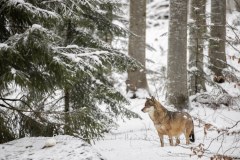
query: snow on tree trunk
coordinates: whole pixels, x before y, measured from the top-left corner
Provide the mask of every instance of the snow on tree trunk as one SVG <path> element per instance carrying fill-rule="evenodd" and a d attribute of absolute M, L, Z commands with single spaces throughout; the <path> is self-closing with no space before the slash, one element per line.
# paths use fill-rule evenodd
<path fill-rule="evenodd" d="M 226 66 L 226 58 L 225 49 L 226 31 L 226 27 L 225 29 L 226 21 L 226 0 L 211 0 L 211 24 L 210 33 L 209 48 L 209 52 L 210 62 L 212 66 L 210 68 L 212 71 L 217 77 L 222 76 L 222 71 Z"/>
<path fill-rule="evenodd" d="M 188 1 L 186 0 L 170 0 L 170 16 L 168 38 L 168 53 L 167 74 L 168 82 L 167 89 L 167 93 L 168 103 L 172 104 L 179 109 L 186 108 L 187 106 L 188 93 L 187 90 L 187 15 Z"/>
<path fill-rule="evenodd" d="M 189 32 L 189 69 L 191 73 L 189 75 L 189 95 L 193 95 L 200 92 L 202 90 L 206 90 L 205 86 L 205 82 L 203 76 L 203 59 L 204 39 L 204 35 L 206 32 L 206 16 L 205 12 L 206 6 L 206 0 L 191 0 L 190 3 L 190 16 L 189 27 L 190 25 Z"/>
<path fill-rule="evenodd" d="M 145 54 L 146 34 L 146 0 L 141 0 L 135 1 L 137 0 L 131 0 L 130 3 L 130 31 L 133 33 L 129 36 L 128 55 L 132 57 L 139 61 L 143 66 L 145 69 Z M 133 71 L 131 70 L 128 71 L 127 89 L 127 91 L 129 91 L 133 93 L 133 98 L 136 97 L 136 91 L 139 89 L 144 89 L 148 92 L 148 87 L 145 70 L 141 69 L 137 69 Z"/>

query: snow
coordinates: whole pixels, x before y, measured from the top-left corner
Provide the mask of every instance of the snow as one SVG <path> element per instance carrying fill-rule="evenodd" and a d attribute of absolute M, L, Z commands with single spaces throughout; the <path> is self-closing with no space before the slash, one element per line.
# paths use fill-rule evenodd
<path fill-rule="evenodd" d="M 18 3 L 25 3 L 25 1 L 23 0 L 10 0 L 9 2 L 17 4 Z"/>
<path fill-rule="evenodd" d="M 150 160 L 156 160 L 161 159 L 165 160 L 170 159 L 198 159 L 197 155 L 194 155 L 190 148 L 192 147 L 196 147 L 200 144 L 204 144 L 203 148 L 206 149 L 203 159 L 209 159 L 210 156 L 220 148 L 228 155 L 231 153 L 232 156 L 240 157 L 239 150 L 240 149 L 227 151 L 231 146 L 236 146 L 240 147 L 240 144 L 234 140 L 240 140 L 235 135 L 229 136 L 224 138 L 220 136 L 218 140 L 214 140 L 219 135 L 217 131 L 208 131 L 206 138 L 204 135 L 204 128 L 203 124 L 199 124 L 198 120 L 195 119 L 194 123 L 195 125 L 195 142 L 190 144 L 189 146 L 185 145 L 185 139 L 182 134 L 180 138 L 181 142 L 180 146 L 170 147 L 167 137 L 164 137 L 164 141 L 165 147 L 160 147 L 160 144 L 157 132 L 155 129 L 153 124 L 147 113 L 142 113 L 141 110 L 143 108 L 145 101 L 144 99 L 140 99 L 136 100 L 132 100 L 130 108 L 134 111 L 140 114 L 142 120 L 138 119 L 130 120 L 125 120 L 125 122 L 119 122 L 119 128 L 106 135 L 104 139 L 96 142 L 95 147 L 103 156 L 110 160 L 130 160 L 134 159 L 143 160 L 149 159 Z M 194 117 L 200 118 L 207 123 L 211 124 L 217 128 L 222 129 L 233 126 L 237 121 L 240 121 L 239 112 L 233 111 L 226 109 L 222 109 L 216 110 L 208 108 L 199 107 L 198 108 L 196 104 L 192 104 L 195 105 L 189 113 Z M 235 131 L 235 132 L 239 131 L 239 123 L 231 132 Z M 211 144 L 212 139 L 213 140 L 215 141 Z M 222 144 L 221 142 L 225 142 Z"/>
<path fill-rule="evenodd" d="M 79 46 L 77 45 L 67 45 L 66 48 L 79 48 Z"/>
<path fill-rule="evenodd" d="M 32 27 L 34 29 L 42 29 L 43 27 L 41 25 L 37 24 L 33 24 Z"/>
<path fill-rule="evenodd" d="M 196 67 L 192 67 L 188 69 L 188 71 L 193 72 L 199 71 L 198 70 L 198 68 Z"/>
<path fill-rule="evenodd" d="M 175 159 L 198 159 L 196 155 L 194 155 L 189 147 L 195 147 L 201 143 L 205 144 L 203 148 L 208 148 L 207 155 L 208 155 L 212 152 L 216 152 L 220 147 L 223 140 L 223 151 L 226 151 L 230 146 L 235 145 L 240 147 L 235 141 L 239 141 L 238 137 L 234 136 L 228 136 L 224 140 L 220 138 L 210 145 L 211 141 L 219 135 L 217 131 L 208 131 L 207 137 L 203 135 L 203 126 L 198 124 L 197 120 L 194 121 L 195 125 L 195 134 L 196 142 L 186 146 L 184 136 L 180 136 L 181 146 L 171 147 L 166 136 L 164 139 L 165 147 L 160 147 L 159 138 L 152 122 L 150 119 L 148 114 L 141 112 L 145 102 L 145 99 L 139 99 L 137 100 L 131 100 L 130 109 L 140 114 L 143 120 L 137 119 L 119 121 L 119 128 L 108 133 L 104 139 L 95 142 L 93 149 L 87 144 L 81 140 L 70 136 L 58 136 L 54 137 L 56 140 L 56 145 L 52 147 L 41 149 L 45 144 L 45 141 L 52 137 L 27 137 L 0 145 L 0 159 L 69 159 L 100 159 L 100 154 L 105 158 L 111 160 L 130 160 L 134 159 L 143 160 L 149 159 L 150 160 L 156 160 L 161 159 L 165 160 L 174 158 Z M 202 117 L 200 118 L 216 127 L 224 129 L 224 128 L 233 126 L 235 122 L 240 120 L 239 112 L 229 110 L 225 109 L 215 110 L 209 108 L 195 107 L 190 112 L 190 114 L 196 117 Z M 232 153 L 232 155 L 239 156 L 239 149 L 231 150 L 226 154 Z M 238 124 L 236 128 L 229 130 L 232 132 L 237 132 L 240 128 L 240 124 Z M 209 157 L 204 157 L 201 159 L 209 159 Z"/>
<path fill-rule="evenodd" d="M 101 160 L 105 159 L 88 144 L 82 140 L 69 136 L 57 136 L 53 138 L 57 139 L 56 140 L 56 145 L 55 145 L 51 147 L 42 149 L 44 145 L 46 140 L 51 137 L 27 137 L 16 140 L 3 144 L 0 145 L 0 159 L 9 160 L 25 160 L 29 159 L 38 160 L 43 160 L 47 159 L 56 160 L 63 160 L 67 159 L 76 160 Z"/>
<path fill-rule="evenodd" d="M 146 99 L 144 98 L 149 97 L 149 94 L 147 90 L 143 89 L 138 89 L 135 93 L 137 97 L 141 99 Z M 129 91 L 126 96 L 130 98 L 131 97 L 133 96 L 133 93 Z"/>
<path fill-rule="evenodd" d="M 44 145 L 42 149 L 44 148 L 51 147 L 55 146 L 56 144 L 56 140 L 53 136 L 53 138 L 50 138 L 46 140 Z"/>
<path fill-rule="evenodd" d="M 8 46 L 8 45 L 4 43 L 0 43 L 0 48 L 7 48 Z"/>
<path fill-rule="evenodd" d="M 16 69 L 12 68 L 11 67 L 11 72 L 15 77 L 16 73 Z"/>

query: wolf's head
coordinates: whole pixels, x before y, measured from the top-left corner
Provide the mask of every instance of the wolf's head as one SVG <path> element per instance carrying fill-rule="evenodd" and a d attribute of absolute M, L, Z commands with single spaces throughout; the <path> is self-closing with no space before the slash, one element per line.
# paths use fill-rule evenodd
<path fill-rule="evenodd" d="M 155 107 L 156 103 L 155 105 L 156 101 L 155 99 L 152 95 L 151 99 L 149 98 L 146 99 L 145 105 L 143 109 L 142 108 L 142 112 L 146 113 L 147 112 L 151 112 L 155 110 Z"/>

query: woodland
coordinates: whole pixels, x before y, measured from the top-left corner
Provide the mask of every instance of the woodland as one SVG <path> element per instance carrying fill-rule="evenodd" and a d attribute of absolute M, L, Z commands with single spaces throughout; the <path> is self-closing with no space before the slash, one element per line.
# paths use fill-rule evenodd
<path fill-rule="evenodd" d="M 137 145 L 144 142 L 146 147 L 153 147 L 154 154 L 148 149 L 146 153 L 156 157 L 142 156 L 142 159 L 174 158 L 193 159 L 203 158 L 210 159 L 236 159 L 240 158 L 240 48 L 240 0 L 66 0 L 0 0 L 0 145 L 18 139 L 26 137 L 51 137 L 55 135 L 66 135 L 78 138 L 91 145 L 107 159 L 117 160 L 121 158 L 128 160 L 141 157 L 136 155 L 131 157 L 127 151 L 123 157 L 114 157 L 118 151 L 119 145 L 126 145 L 130 141 L 134 141 Z M 141 112 L 146 99 L 152 96 L 156 97 L 168 110 L 188 112 L 194 118 L 195 130 L 198 140 L 189 146 L 182 143 L 174 149 L 167 145 L 167 152 L 160 147 L 159 139 L 149 117 Z M 112 153 L 105 143 L 112 143 Z M 126 144 L 119 144 L 123 137 Z M 130 147 L 129 151 L 136 148 Z"/>

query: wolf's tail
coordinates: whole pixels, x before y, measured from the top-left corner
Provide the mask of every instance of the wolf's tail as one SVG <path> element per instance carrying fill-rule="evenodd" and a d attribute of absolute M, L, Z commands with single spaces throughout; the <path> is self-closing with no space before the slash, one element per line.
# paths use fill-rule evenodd
<path fill-rule="evenodd" d="M 192 142 L 195 142 L 195 134 L 194 134 L 194 124 L 193 124 L 193 128 L 190 134 L 189 137 L 190 138 L 189 140 Z M 193 122 L 192 122 L 193 123 Z"/>

